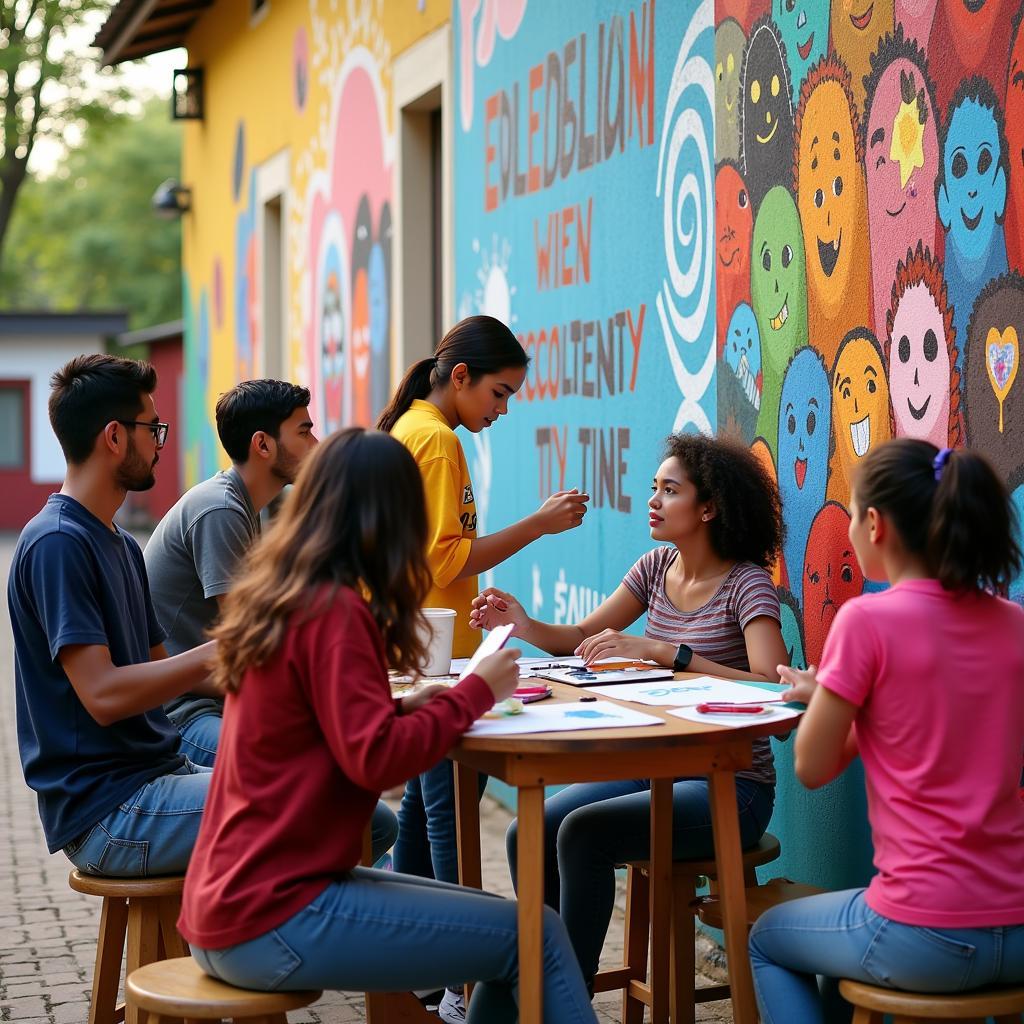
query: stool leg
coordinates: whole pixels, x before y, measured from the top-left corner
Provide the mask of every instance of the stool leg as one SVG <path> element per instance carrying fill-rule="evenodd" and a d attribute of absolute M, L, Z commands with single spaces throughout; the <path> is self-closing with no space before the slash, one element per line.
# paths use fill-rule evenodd
<path fill-rule="evenodd" d="M 883 1018 L 882 1014 L 868 1009 L 869 1008 L 857 1006 L 854 1010 L 854 1014 L 852 1020 L 852 1024 L 883 1024 Z"/>
<path fill-rule="evenodd" d="M 158 957 L 159 933 L 159 918 L 158 909 L 152 899 L 139 898 L 128 900 L 127 956 L 126 961 L 126 976 L 139 967 L 155 962 Z M 128 1005 L 126 1009 L 125 1020 L 126 1024 L 140 1024 L 138 1008 Z"/>
<path fill-rule="evenodd" d="M 163 955 L 161 959 L 169 959 L 190 956 L 190 951 L 177 929 L 177 920 L 180 913 L 181 905 L 180 898 L 174 896 L 159 898 L 157 907 L 160 937 Z"/>
<path fill-rule="evenodd" d="M 670 1012 L 672 1024 L 695 1024 L 695 919 L 689 905 L 695 894 L 694 878 L 677 874 L 673 879 L 672 912 Z"/>
<path fill-rule="evenodd" d="M 102 902 L 102 906 L 89 1017 L 89 1024 L 119 1024 L 123 1019 L 123 1008 L 118 1008 L 117 1001 L 128 916 L 127 899 L 106 896 Z"/>
<path fill-rule="evenodd" d="M 630 977 L 642 981 L 646 979 L 649 948 L 650 916 L 649 899 L 649 884 L 647 875 L 630 865 L 627 869 L 627 882 L 624 945 L 624 965 L 630 968 Z M 644 1015 L 644 1004 L 630 996 L 628 979 L 623 996 L 622 1024 L 642 1024 Z"/>

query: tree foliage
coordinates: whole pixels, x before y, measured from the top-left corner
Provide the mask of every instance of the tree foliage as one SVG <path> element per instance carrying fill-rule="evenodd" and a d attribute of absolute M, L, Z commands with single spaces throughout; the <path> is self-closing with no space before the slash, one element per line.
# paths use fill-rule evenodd
<path fill-rule="evenodd" d="M 126 309 L 135 328 L 181 317 L 180 222 L 157 219 L 150 205 L 155 187 L 165 178 L 178 176 L 180 167 L 180 126 L 171 120 L 166 100 L 154 99 L 144 105 L 141 116 L 117 115 L 90 123 L 79 146 L 69 151 L 65 162 L 48 179 L 29 179 L 24 188 L 8 236 L 7 264 L 0 278 L 0 306 L 11 308 L 80 309 Z"/>

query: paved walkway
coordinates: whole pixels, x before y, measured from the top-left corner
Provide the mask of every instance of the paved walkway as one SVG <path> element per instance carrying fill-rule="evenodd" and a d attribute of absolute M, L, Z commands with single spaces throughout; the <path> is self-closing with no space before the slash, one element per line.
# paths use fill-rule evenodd
<path fill-rule="evenodd" d="M 14 703 L 12 634 L 4 600 L 4 611 L 0 618 L 0 1020 L 31 1024 L 86 1024 L 99 918 L 99 900 L 73 892 L 66 883 L 70 864 L 62 854 L 48 855 L 37 816 L 35 797 L 23 782 L 17 746 Z M 482 807 L 483 878 L 486 889 L 506 895 L 512 894 L 502 840 L 510 818 L 506 810 L 488 797 Z M 351 1024 L 364 1021 L 362 996 L 334 992 L 308 1009 L 290 1014 L 290 1024 Z M 620 885 L 619 901 L 602 958 L 609 966 L 621 962 L 622 894 Z M 594 1000 L 600 1024 L 620 1021 L 621 994 L 605 992 Z M 718 1002 L 698 1007 L 698 1021 L 731 1022 L 728 1003 Z M 0 578 L 5 585 L 15 538 L 0 533 Z"/>

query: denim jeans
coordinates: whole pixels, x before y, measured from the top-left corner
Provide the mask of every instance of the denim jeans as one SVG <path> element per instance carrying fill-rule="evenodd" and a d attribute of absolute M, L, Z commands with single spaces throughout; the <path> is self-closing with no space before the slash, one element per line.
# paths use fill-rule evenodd
<path fill-rule="evenodd" d="M 348 991 L 408 991 L 477 982 L 468 1011 L 470 1024 L 510 1024 L 517 1020 L 518 940 L 517 903 L 474 890 L 409 876 L 356 867 L 346 880 L 334 883 L 288 921 L 257 938 L 225 949 L 207 950 L 191 946 L 196 960 L 206 973 L 236 986 L 261 990 L 332 989 Z M 543 950 L 544 1017 L 545 1024 L 596 1024 L 595 1014 L 563 927 L 555 914 L 545 907 Z"/>
<path fill-rule="evenodd" d="M 398 813 L 399 832 L 393 853 L 394 870 L 400 873 L 452 883 L 458 883 L 457 835 L 456 831 L 454 774 L 453 763 L 446 758 L 431 769 L 414 777 L 407 782 Z M 486 775 L 479 777 L 481 797 L 486 785 Z"/>
<path fill-rule="evenodd" d="M 650 784 L 648 779 L 572 785 L 545 800 L 545 902 L 560 912 L 588 985 L 595 976 L 613 908 L 616 865 L 650 857 Z M 673 856 L 677 859 L 698 859 L 714 856 L 708 786 L 706 778 L 677 779 L 673 787 Z M 774 790 L 770 785 L 739 777 L 736 781 L 741 843 L 745 849 L 757 843 L 767 827 L 773 810 Z M 505 839 L 512 880 L 516 883 L 517 823 L 513 821 Z"/>
<path fill-rule="evenodd" d="M 181 739 L 180 750 L 193 764 L 213 768 L 219 741 L 222 723 L 222 713 L 208 711 L 192 717 L 177 727 Z"/>
<path fill-rule="evenodd" d="M 157 778 L 146 784 L 90 829 L 64 847 L 64 852 L 76 867 L 83 872 L 107 876 L 136 877 L 184 873 L 196 839 L 211 779 L 211 769 L 186 761 L 185 765 L 174 772 Z"/>
<path fill-rule="evenodd" d="M 952 993 L 995 984 L 1010 985 L 1024 983 L 1024 925 L 987 928 L 933 928 L 900 924 L 876 913 L 866 904 L 862 888 L 799 899 L 770 909 L 755 924 L 750 937 L 750 952 L 758 1001 L 765 1024 L 818 1024 L 849 1021 L 853 1009 L 839 997 L 836 979 L 845 978 L 885 987 L 927 993 Z M 816 975 L 826 978 L 820 992 Z"/>

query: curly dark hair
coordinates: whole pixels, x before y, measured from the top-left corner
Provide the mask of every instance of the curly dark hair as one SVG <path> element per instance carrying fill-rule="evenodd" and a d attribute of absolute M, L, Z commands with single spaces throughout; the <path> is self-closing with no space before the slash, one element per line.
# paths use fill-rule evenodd
<path fill-rule="evenodd" d="M 777 560 L 785 534 L 780 494 L 776 482 L 750 450 L 731 441 L 698 434 L 673 434 L 666 439 L 665 456 L 678 459 L 687 477 L 695 486 L 699 500 L 713 502 L 717 513 L 710 521 L 710 540 L 715 551 L 722 559 L 751 562 L 770 570 Z"/>

